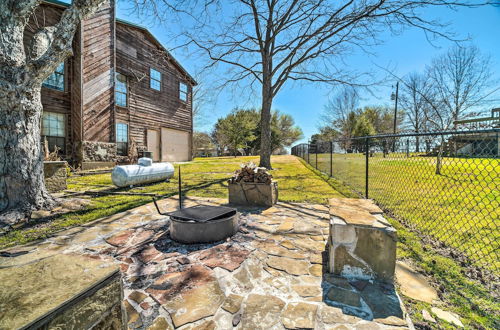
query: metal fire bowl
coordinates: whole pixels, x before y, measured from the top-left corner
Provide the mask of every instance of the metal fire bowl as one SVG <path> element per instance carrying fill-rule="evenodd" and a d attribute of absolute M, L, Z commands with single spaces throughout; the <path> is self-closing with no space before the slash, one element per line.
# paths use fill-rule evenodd
<path fill-rule="evenodd" d="M 234 215 L 214 220 L 210 220 L 205 222 L 201 222 L 181 220 L 174 217 L 170 217 L 171 221 L 170 228 L 170 237 L 177 242 L 189 244 L 202 243 L 209 243 L 223 240 L 233 235 L 238 231 L 239 225 L 239 214 L 237 211 Z"/>

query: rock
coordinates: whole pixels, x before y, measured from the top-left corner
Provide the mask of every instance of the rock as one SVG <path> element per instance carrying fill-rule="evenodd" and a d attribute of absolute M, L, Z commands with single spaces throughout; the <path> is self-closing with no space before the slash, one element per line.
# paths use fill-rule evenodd
<path fill-rule="evenodd" d="M 106 242 L 114 246 L 120 247 L 125 245 L 129 239 L 134 233 L 134 230 L 130 229 L 128 230 L 122 231 L 110 237 L 105 239 Z"/>
<path fill-rule="evenodd" d="M 363 280 L 355 280 L 357 281 L 353 281 L 349 283 L 359 291 L 363 291 L 363 290 L 366 286 L 368 283 L 367 281 Z"/>
<path fill-rule="evenodd" d="M 397 262 L 396 269 L 396 275 L 397 283 L 399 284 L 401 293 L 406 296 L 410 298 L 432 304 L 434 301 L 439 299 L 436 290 L 430 286 L 426 278 L 422 275 L 413 270 L 410 266 L 402 262 Z"/>
<path fill-rule="evenodd" d="M 155 232 L 151 230 L 142 230 L 138 229 L 140 230 L 135 230 L 135 234 L 129 243 L 130 245 L 135 246 L 140 244 L 150 239 L 154 236 Z"/>
<path fill-rule="evenodd" d="M 241 268 L 235 271 L 233 277 L 235 284 L 240 288 L 246 291 L 251 291 L 254 287 L 251 280 L 251 275 L 249 271 L 248 271 L 246 267 L 241 267 Z"/>
<path fill-rule="evenodd" d="M 47 217 L 49 217 L 51 214 L 51 212 L 46 210 L 39 210 L 37 211 L 33 211 L 30 218 L 33 219 L 41 219 Z"/>
<path fill-rule="evenodd" d="M 235 314 L 232 320 L 232 324 L 234 328 L 235 327 L 240 323 L 242 314 L 240 313 L 236 313 L 238 314 Z"/>
<path fill-rule="evenodd" d="M 319 264 L 323 264 L 323 257 L 321 253 L 317 253 L 317 252 L 309 255 L 310 262 L 312 263 Z"/>
<path fill-rule="evenodd" d="M 295 285 L 291 288 L 296 292 L 302 297 L 312 297 L 319 296 L 322 294 L 322 290 L 320 286 L 308 285 Z"/>
<path fill-rule="evenodd" d="M 133 292 L 129 294 L 128 298 L 137 303 L 138 304 L 139 304 L 145 299 L 148 297 L 147 295 L 139 291 L 133 291 Z"/>
<path fill-rule="evenodd" d="M 314 276 L 318 276 L 318 277 L 322 276 L 323 272 L 322 271 L 322 265 L 318 264 L 314 264 L 310 267 L 309 268 L 309 273 Z"/>
<path fill-rule="evenodd" d="M 361 307 L 360 296 L 357 292 L 336 287 L 332 287 L 328 292 L 327 297 L 328 299 L 341 304 L 351 306 L 357 307 Z"/>
<path fill-rule="evenodd" d="M 388 322 L 392 321 L 396 323 L 402 321 L 395 320 L 396 318 L 403 319 L 404 316 L 401 303 L 394 289 L 390 290 L 385 293 L 386 288 L 378 282 L 368 283 L 360 294 L 364 301 L 372 311 L 373 317 L 375 319 L 387 320 L 389 318 Z M 390 324 L 394 326 L 398 324 Z"/>
<path fill-rule="evenodd" d="M 124 300 L 123 304 L 125 312 L 126 312 L 127 322 L 130 325 L 128 326 L 132 325 L 135 327 L 141 327 L 142 325 L 142 321 L 140 315 L 130 303 L 126 300 Z"/>
<path fill-rule="evenodd" d="M 312 224 L 312 223 L 304 221 L 296 221 L 293 228 L 293 232 L 297 234 L 318 235 L 322 235 L 322 229 L 317 227 Z"/>
<path fill-rule="evenodd" d="M 382 214 L 383 210 L 374 203 L 373 200 L 369 199 L 344 198 L 331 198 L 329 201 L 330 208 L 335 208 L 348 206 L 349 207 L 359 208 L 372 214 Z"/>
<path fill-rule="evenodd" d="M 462 322 L 460 320 L 458 315 L 454 313 L 442 310 L 436 307 L 431 307 L 431 311 L 434 315 L 440 319 L 459 327 L 463 328 L 464 326 Z"/>
<path fill-rule="evenodd" d="M 308 238 L 303 238 L 301 239 L 297 239 L 292 241 L 292 242 L 296 247 L 301 248 L 307 250 L 323 252 L 325 248 L 325 244 L 324 242 L 314 241 Z"/>
<path fill-rule="evenodd" d="M 287 258 L 281 257 L 269 256 L 266 262 L 268 266 L 276 269 L 284 271 L 292 275 L 304 275 L 308 274 L 309 263 L 307 261 Z"/>
<path fill-rule="evenodd" d="M 436 323 L 436 321 L 426 309 L 423 309 L 422 312 L 422 316 L 425 321 L 433 323 Z"/>
<path fill-rule="evenodd" d="M 198 325 L 194 326 L 191 327 L 191 330 L 214 330 L 216 326 L 215 322 L 212 320 L 208 320 Z"/>
<path fill-rule="evenodd" d="M 241 329 L 246 330 L 269 329 L 280 322 L 280 315 L 285 303 L 280 299 L 274 296 L 255 294 L 250 294 L 247 298 L 243 308 L 245 309 L 241 319 Z"/>
<path fill-rule="evenodd" d="M 356 317 L 349 315 L 344 314 L 340 308 L 333 307 L 325 305 L 323 305 L 320 309 L 318 316 L 322 323 L 328 324 L 349 323 L 357 323 L 360 319 Z"/>
<path fill-rule="evenodd" d="M 315 322 L 315 318 L 317 309 L 317 305 L 299 302 L 297 303 L 289 303 L 283 312 L 281 316 L 282 321 L 284 326 L 288 329 L 310 329 L 314 328 Z"/>
<path fill-rule="evenodd" d="M 179 258 L 178 257 L 177 261 L 179 264 L 184 265 L 189 264 L 190 262 L 190 261 L 187 257 L 183 256 Z"/>
<path fill-rule="evenodd" d="M 352 290 L 352 288 L 348 280 L 342 277 L 332 275 L 332 274 L 327 273 L 326 275 L 325 273 L 325 281 L 326 281 L 332 285 L 341 288 L 348 290 Z"/>
<path fill-rule="evenodd" d="M 222 308 L 227 311 L 234 314 L 235 313 L 240 309 L 243 298 L 242 296 L 234 294 L 230 294 L 223 303 Z"/>
<path fill-rule="evenodd" d="M 139 252 L 138 252 L 136 256 L 144 263 L 148 263 L 154 260 L 157 261 L 162 259 L 162 257 L 163 253 L 159 251 L 153 246 L 152 245 L 146 247 Z"/>
<path fill-rule="evenodd" d="M 303 253 L 292 251 L 288 249 L 274 243 L 266 242 L 258 244 L 257 248 L 271 255 L 296 259 L 303 259 L 307 256 Z"/>
<path fill-rule="evenodd" d="M 156 320 L 152 323 L 153 324 L 146 329 L 150 330 L 173 330 L 173 328 L 167 321 L 164 317 L 159 317 L 155 319 Z"/>
<path fill-rule="evenodd" d="M 166 308 L 170 313 L 173 323 L 176 328 L 188 323 L 193 322 L 214 315 L 217 310 L 224 300 L 224 295 L 217 282 L 218 281 L 212 281 L 177 294 L 172 299 L 165 302 L 162 306 Z"/>
<path fill-rule="evenodd" d="M 397 317 L 393 316 L 389 316 L 385 318 L 376 318 L 372 321 L 383 324 L 393 326 L 405 326 L 409 325 L 407 323 L 404 319 Z"/>
<path fill-rule="evenodd" d="M 292 230 L 294 228 L 294 224 L 293 221 L 287 220 L 289 221 L 285 221 L 280 224 L 277 230 L 277 232 L 286 232 Z"/>
<path fill-rule="evenodd" d="M 163 304 L 173 299 L 176 295 L 180 294 L 185 290 L 199 286 L 216 281 L 212 271 L 198 264 L 196 265 L 191 265 L 182 271 L 167 273 L 157 278 L 146 290 L 153 298 L 161 304 Z"/>
<path fill-rule="evenodd" d="M 376 219 L 373 215 L 366 211 L 362 209 L 351 207 L 343 205 L 336 207 L 330 207 L 330 215 L 343 219 L 347 224 L 351 225 L 372 226 Z"/>
<path fill-rule="evenodd" d="M 211 268 L 220 267 L 228 270 L 229 271 L 233 271 L 238 268 L 251 252 L 251 251 L 236 246 L 232 246 L 228 247 L 223 245 L 219 245 L 212 248 L 206 250 L 201 253 L 198 258 L 201 262 Z"/>
<path fill-rule="evenodd" d="M 280 245 L 288 249 L 295 249 L 295 246 L 290 242 L 292 241 L 286 240 L 285 240 L 281 242 Z"/>

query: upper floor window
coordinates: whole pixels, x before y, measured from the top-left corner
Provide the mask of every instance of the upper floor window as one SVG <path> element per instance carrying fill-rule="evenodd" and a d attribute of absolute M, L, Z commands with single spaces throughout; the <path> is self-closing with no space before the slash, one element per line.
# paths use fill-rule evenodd
<path fill-rule="evenodd" d="M 128 154 L 128 125 L 123 123 L 117 123 L 116 126 L 116 136 L 117 154 L 121 156 L 127 156 Z"/>
<path fill-rule="evenodd" d="M 65 115 L 63 114 L 51 112 L 45 112 L 44 110 L 42 117 L 42 141 L 47 140 L 50 153 L 54 151 L 56 146 L 60 153 L 65 153 Z"/>
<path fill-rule="evenodd" d="M 64 91 L 65 87 L 64 79 L 65 65 L 63 61 L 50 76 L 43 82 L 43 86 L 62 91 Z"/>
<path fill-rule="evenodd" d="M 128 91 L 127 86 L 127 80 L 126 76 L 123 75 L 117 72 L 116 74 L 115 72 L 115 104 L 119 106 L 126 107 L 127 105 L 127 95 Z"/>
<path fill-rule="evenodd" d="M 152 68 L 150 70 L 150 88 L 160 91 L 161 89 L 161 73 L 158 71 Z"/>
<path fill-rule="evenodd" d="M 179 97 L 181 101 L 187 102 L 188 98 L 188 85 L 182 82 L 179 82 Z"/>

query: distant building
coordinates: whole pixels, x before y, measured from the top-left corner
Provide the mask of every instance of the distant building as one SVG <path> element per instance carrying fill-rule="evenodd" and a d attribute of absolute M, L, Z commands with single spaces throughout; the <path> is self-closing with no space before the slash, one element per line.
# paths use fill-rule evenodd
<path fill-rule="evenodd" d="M 500 133 L 496 132 L 492 132 L 488 133 L 477 133 L 454 135 L 448 141 L 445 149 L 448 149 L 448 153 L 452 155 L 470 157 L 500 157 Z M 468 129 L 469 130 L 493 128 L 500 128 L 500 108 L 495 108 L 491 110 L 491 116 L 457 121 L 455 123 L 458 130 Z"/>

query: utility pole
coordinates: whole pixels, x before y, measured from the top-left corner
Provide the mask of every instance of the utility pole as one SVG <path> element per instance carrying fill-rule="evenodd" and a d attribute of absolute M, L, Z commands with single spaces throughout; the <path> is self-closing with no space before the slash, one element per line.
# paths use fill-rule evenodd
<path fill-rule="evenodd" d="M 395 99 L 394 117 L 393 130 L 393 134 L 396 134 L 397 128 L 397 118 L 398 100 L 398 96 L 399 84 L 399 80 L 396 84 L 396 91 L 394 99 Z"/>
<path fill-rule="evenodd" d="M 399 81 L 397 81 L 396 86 L 396 91 L 395 95 L 393 94 L 391 94 L 391 99 L 395 100 L 394 115 L 393 130 L 393 134 L 396 134 L 397 130 L 397 117 L 398 101 Z M 395 152 L 396 144 L 396 137 L 394 137 L 393 140 L 392 152 L 394 153 Z"/>

